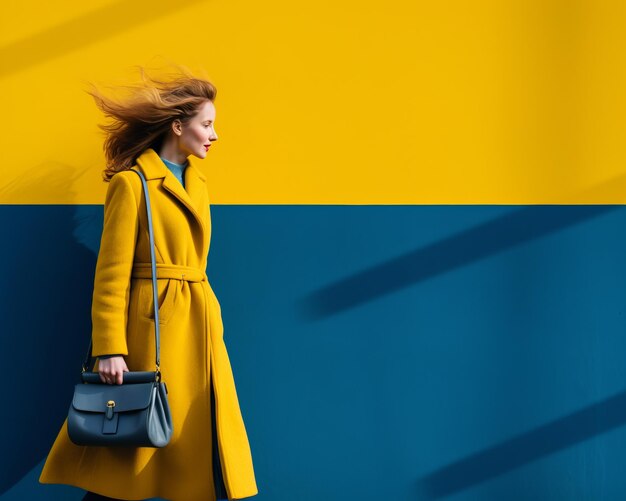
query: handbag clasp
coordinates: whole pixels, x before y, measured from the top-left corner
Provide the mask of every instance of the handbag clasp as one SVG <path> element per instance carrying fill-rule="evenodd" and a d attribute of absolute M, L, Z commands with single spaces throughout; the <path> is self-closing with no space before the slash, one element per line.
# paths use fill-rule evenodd
<path fill-rule="evenodd" d="M 111 400 L 110 399 L 107 403 L 106 418 L 108 419 L 112 419 L 114 415 L 114 413 L 115 401 Z"/>

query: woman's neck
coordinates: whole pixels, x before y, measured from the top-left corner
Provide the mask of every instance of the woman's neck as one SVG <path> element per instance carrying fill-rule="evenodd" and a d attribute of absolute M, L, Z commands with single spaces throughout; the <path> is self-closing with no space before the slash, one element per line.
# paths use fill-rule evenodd
<path fill-rule="evenodd" d="M 157 153 L 162 158 L 179 165 L 184 165 L 187 160 L 187 156 L 182 152 L 178 148 L 175 144 L 169 143 L 165 143 L 160 149 Z"/>

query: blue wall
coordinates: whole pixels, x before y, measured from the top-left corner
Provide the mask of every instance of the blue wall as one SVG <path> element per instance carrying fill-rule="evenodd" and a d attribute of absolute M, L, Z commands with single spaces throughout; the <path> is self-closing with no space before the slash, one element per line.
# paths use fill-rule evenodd
<path fill-rule="evenodd" d="M 614 206 L 263 206 L 212 206 L 213 232 L 208 274 L 222 307 L 225 335 L 251 446 L 261 501 L 488 499 L 623 499 L 626 488 L 626 315 L 626 207 Z M 0 353 L 6 409 L 1 414 L 0 500 L 79 500 L 83 492 L 73 487 L 40 485 L 37 481 L 44 459 L 64 419 L 89 339 L 93 276 L 102 225 L 102 206 L 2 206 L 0 220 L 4 236 L 0 252 L 2 331 Z"/>

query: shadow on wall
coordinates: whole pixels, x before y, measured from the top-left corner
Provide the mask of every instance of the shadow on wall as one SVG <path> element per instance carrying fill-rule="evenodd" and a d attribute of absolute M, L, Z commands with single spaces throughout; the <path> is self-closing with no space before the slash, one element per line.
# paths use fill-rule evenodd
<path fill-rule="evenodd" d="M 556 205 L 548 208 L 544 205 L 530 205 L 482 224 L 406 254 L 375 265 L 361 272 L 334 282 L 316 291 L 299 301 L 298 309 L 303 319 L 313 320 L 333 315 L 384 295 L 509 249 L 595 217 L 620 209 L 623 205 Z M 582 204 L 609 198 L 622 200 L 626 175 L 619 175 L 584 191 L 573 194 L 572 198 Z"/>
<path fill-rule="evenodd" d="M 437 499 L 470 488 L 475 485 L 560 450 L 616 428 L 626 423 L 626 390 L 614 396 L 571 414 L 548 423 L 533 430 L 510 439 L 502 443 L 474 454 L 442 468 L 422 478 L 418 483 L 418 488 L 427 499 Z"/>
<path fill-rule="evenodd" d="M 414 285 L 444 273 L 537 239 L 548 236 L 563 229 L 616 210 L 624 210 L 622 205 L 582 205 L 578 206 L 531 206 L 522 208 L 446 238 L 338 280 L 309 294 L 300 300 L 298 306 L 301 318 L 313 321 L 330 317 L 400 289 Z M 626 391 L 609 398 L 593 404 L 520 435 L 444 466 L 417 481 L 418 499 L 437 499 L 461 492 L 478 484 L 555 452 L 626 424 Z M 623 185 L 624 175 L 598 188 L 604 189 Z M 595 189 L 581 195 L 587 197 L 597 194 Z"/>
<path fill-rule="evenodd" d="M 0 186 L 0 204 L 14 204 L 25 205 L 24 201 L 36 199 L 42 201 L 38 203 L 54 203 L 58 200 L 62 200 L 68 205 L 76 203 L 76 192 L 71 188 L 77 185 L 78 179 L 92 171 L 91 167 L 76 168 L 70 165 L 52 160 L 46 161 L 21 171 L 17 178 L 2 181 L 6 184 Z"/>
<path fill-rule="evenodd" d="M 105 40 L 158 18 L 177 12 L 186 7 L 206 0 L 180 0 L 176 2 L 157 0 L 143 0 L 131 2 L 121 1 L 91 11 L 40 32 L 25 39 L 17 41 L 0 48 L 0 58 L 3 62 L 0 72 L 0 76 L 7 75 L 71 52 L 76 49 L 82 49 L 87 45 Z"/>
<path fill-rule="evenodd" d="M 74 206 L 25 206 L 1 205 L 0 210 L 0 224 L 11 243 L 0 248 L 0 274 L 3 278 L 1 307 L 4 323 L 0 346 L 0 363 L 7 384 L 3 385 L 3 396 L 13 410 L 0 415 L 0 430 L 3 449 L 11 453 L 3 455 L 0 480 L 0 494 L 4 493 L 45 458 L 67 414 L 74 386 L 79 380 L 82 360 L 88 348 L 91 326 L 90 312 L 96 259 L 96 254 L 77 241 L 75 234 L 78 208 Z M 93 217 L 91 226 L 83 223 L 89 219 L 82 218 L 83 230 L 90 228 L 93 233 L 91 240 L 98 239 L 102 225 L 102 206 L 86 206 Z"/>
<path fill-rule="evenodd" d="M 91 331 L 91 303 L 96 259 L 103 222 L 103 206 L 49 205 L 8 205 L 0 205 L 0 222 L 7 244 L 0 247 L 0 274 L 3 278 L 0 306 L 4 323 L 3 335 L 0 341 L 0 362 L 6 376 L 13 377 L 14 384 L 4 385 L 4 397 L 17 411 L 2 414 L 0 421 L 3 449 L 12 453 L 3 457 L 0 478 L 0 495 L 4 493 L 45 458 L 67 414 L 74 386 L 79 380 L 82 361 L 88 348 Z M 27 174 L 1 188 L 0 197 L 1 201 L 25 199 L 34 190 L 51 193 L 63 193 L 73 199 L 75 182 L 85 171 L 68 170 L 68 165 L 50 161 L 32 168 Z"/>
<path fill-rule="evenodd" d="M 0 246 L 0 275 L 3 279 L 0 300 L 0 310 L 4 322 L 0 345 L 0 361 L 7 384 L 3 387 L 4 397 L 14 411 L 0 415 L 0 434 L 4 451 L 9 451 L 0 462 L 0 496 L 15 496 L 27 491 L 32 493 L 32 486 L 19 485 L 20 480 L 38 478 L 41 467 L 66 417 L 75 385 L 80 379 L 81 365 L 88 348 L 91 334 L 91 306 L 96 259 L 103 225 L 103 205 L 74 205 L 76 181 L 91 168 L 75 169 L 66 164 L 52 160 L 47 160 L 26 170 L 17 178 L 0 187 L 0 226 L 3 231 L 5 245 Z M 69 201 L 67 205 L 26 205 L 19 203 L 36 193 Z M 51 496 L 57 491 L 48 488 Z"/>
<path fill-rule="evenodd" d="M 299 302 L 298 307 L 301 317 L 310 320 L 328 317 L 400 289 L 417 284 L 425 280 L 545 236 L 587 220 L 621 208 L 621 206 L 596 205 L 592 206 L 553 206 L 548 209 L 544 206 L 532 206 L 520 209 L 444 239 L 374 266 L 348 277 L 341 279 L 310 294 Z"/>

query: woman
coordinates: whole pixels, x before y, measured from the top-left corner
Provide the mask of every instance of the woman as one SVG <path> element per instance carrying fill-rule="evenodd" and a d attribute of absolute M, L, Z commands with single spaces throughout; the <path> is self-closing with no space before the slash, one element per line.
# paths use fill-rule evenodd
<path fill-rule="evenodd" d="M 40 477 L 40 482 L 70 484 L 88 490 L 84 499 L 114 499 L 135 500 L 158 497 L 174 501 L 200 501 L 244 498 L 258 494 L 249 444 L 239 405 L 231 366 L 224 342 L 220 306 L 206 275 L 211 226 L 207 185 L 197 159 L 205 158 L 217 135 L 215 131 L 215 87 L 208 81 L 185 73 L 166 80 L 149 79 L 142 69 L 143 82 L 126 101 L 113 100 L 96 91 L 88 91 L 104 114 L 114 120 L 110 125 L 100 126 L 107 134 L 104 147 L 107 164 L 103 178 L 109 182 L 104 207 L 104 225 L 96 267 L 92 308 L 93 357 L 99 357 L 93 369 L 104 383 L 121 384 L 124 371 L 154 371 L 154 314 L 146 208 L 140 177 L 126 170 L 140 169 L 147 180 L 153 220 L 161 333 L 161 378 L 167 383 L 174 433 L 165 448 L 78 446 L 69 441 L 66 419 L 50 451 Z"/>

